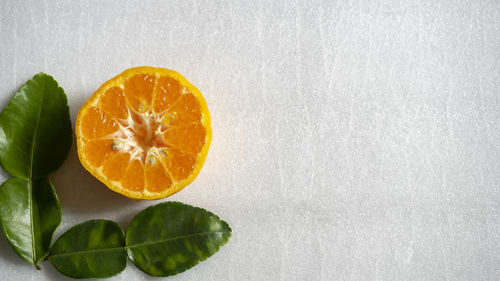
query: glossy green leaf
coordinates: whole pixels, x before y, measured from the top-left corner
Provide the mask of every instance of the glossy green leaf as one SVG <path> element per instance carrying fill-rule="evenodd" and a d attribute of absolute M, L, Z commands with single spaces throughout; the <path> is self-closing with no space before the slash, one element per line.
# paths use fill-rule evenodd
<path fill-rule="evenodd" d="M 72 142 L 72 131 L 66 95 L 63 90 L 52 77 L 43 73 L 36 75 L 18 90 L 0 115 L 0 163 L 7 172 L 16 177 L 26 179 L 38 179 L 59 168 L 67 156 Z"/>
<path fill-rule="evenodd" d="M 54 244 L 48 257 L 48 259 L 55 267 L 58 271 L 67 276 L 74 278 L 106 278 L 117 274 L 125 269 L 127 261 L 127 257 L 124 246 L 124 234 L 122 229 L 114 222 L 106 220 L 91 220 L 75 226 L 62 235 Z"/>
<path fill-rule="evenodd" d="M 0 221 L 2 229 L 8 240 L 20 257 L 29 262 L 34 264 L 39 269 L 38 262 L 47 256 L 54 232 L 61 222 L 61 209 L 57 196 L 53 187 L 49 180 L 45 178 L 35 181 L 12 178 L 3 183 L 0 187 Z"/>
<path fill-rule="evenodd" d="M 146 273 L 153 276 L 170 276 L 185 271 L 214 254 L 228 241 L 231 235 L 231 230 L 227 223 L 221 220 L 218 216 L 203 209 L 178 202 L 165 202 L 150 207 L 140 212 L 132 221 L 127 231 L 126 238 L 126 245 L 128 256 L 137 267 Z"/>

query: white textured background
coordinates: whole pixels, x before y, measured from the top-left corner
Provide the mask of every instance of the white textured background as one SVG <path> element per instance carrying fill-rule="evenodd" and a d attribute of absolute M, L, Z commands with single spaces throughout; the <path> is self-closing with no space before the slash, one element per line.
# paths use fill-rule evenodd
<path fill-rule="evenodd" d="M 80 105 L 105 81 L 131 66 L 148 65 L 177 69 L 204 93 L 213 119 L 214 138 L 204 169 L 192 185 L 170 198 L 209 209 L 230 223 L 234 237 L 216 255 L 190 270 L 166 280 L 500 280 L 500 2 L 494 0 L 446 1 L 275 1 L 76 1 L 0 0 L 0 106 L 4 107 L 20 85 L 40 71 L 52 74 L 68 94 L 73 123 Z M 51 176 L 61 200 L 64 219 L 56 237 L 75 224 L 93 218 L 114 219 L 126 227 L 135 213 L 155 202 L 137 202 L 113 193 L 89 175 L 79 164 L 74 147 L 63 167 Z M 2 235 L 0 242 L 0 280 L 66 280 L 46 261 L 40 273 L 17 257 Z M 113 280 L 154 280 L 130 265 Z"/>

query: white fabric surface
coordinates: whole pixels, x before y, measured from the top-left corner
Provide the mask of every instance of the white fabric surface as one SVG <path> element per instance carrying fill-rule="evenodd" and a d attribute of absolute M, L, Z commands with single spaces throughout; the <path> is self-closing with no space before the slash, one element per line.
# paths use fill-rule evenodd
<path fill-rule="evenodd" d="M 219 214 L 233 228 L 232 240 L 211 258 L 188 271 L 164 280 L 500 280 L 500 2 L 494 0 L 418 1 L 134 1 L 1 0 L 0 5 L 0 106 L 4 107 L 15 91 L 28 79 L 40 71 L 52 74 L 68 94 L 73 123 L 80 105 L 105 81 L 129 67 L 147 65 L 176 69 L 204 93 L 212 116 L 213 140 L 205 166 L 195 182 L 169 199 L 200 206 Z M 74 148 L 62 168 L 51 175 L 62 204 L 63 220 L 55 238 L 73 225 L 95 217 L 115 220 L 126 227 L 133 215 L 155 202 L 136 202 L 109 191 L 81 167 Z M 0 243 L 0 280 L 67 280 L 45 261 L 40 271 L 19 259 L 2 236 Z M 130 264 L 124 272 L 110 280 L 153 280 Z M 2 172 L 1 181 L 9 177 Z"/>

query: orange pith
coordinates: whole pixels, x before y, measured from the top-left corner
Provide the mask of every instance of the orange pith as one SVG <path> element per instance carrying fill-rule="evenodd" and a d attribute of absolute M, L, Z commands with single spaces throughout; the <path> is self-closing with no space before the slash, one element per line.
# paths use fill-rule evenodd
<path fill-rule="evenodd" d="M 141 199 L 156 199 L 163 198 L 177 192 L 194 180 L 204 163 L 211 139 L 210 117 L 205 100 L 199 91 L 177 72 L 161 68 L 145 67 L 135 67 L 127 70 L 103 84 L 87 101 L 78 112 L 75 131 L 77 136 L 78 155 L 83 166 L 112 190 L 132 198 Z"/>

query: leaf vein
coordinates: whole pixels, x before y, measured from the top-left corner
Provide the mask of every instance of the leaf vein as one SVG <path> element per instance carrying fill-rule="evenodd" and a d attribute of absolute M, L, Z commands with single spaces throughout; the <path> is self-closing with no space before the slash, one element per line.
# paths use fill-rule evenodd
<path fill-rule="evenodd" d="M 36 120 L 36 124 L 34 130 L 34 134 L 33 134 L 31 151 L 30 160 L 30 168 L 29 179 L 31 180 L 33 177 L 33 166 L 34 152 L 36 144 L 36 140 L 38 133 L 38 129 L 40 122 L 40 118 L 44 99 L 45 95 L 44 96 L 45 84 L 45 80 L 46 78 L 44 77 L 42 85 L 41 96 L 42 94 L 41 100 L 39 104 L 39 108 Z"/>
<path fill-rule="evenodd" d="M 191 234 L 163 239 L 152 241 L 137 244 L 128 246 L 107 248 L 85 250 L 72 252 L 57 254 L 52 254 L 47 257 L 48 259 L 69 256 L 103 252 L 120 250 L 121 249 L 125 250 L 128 249 L 160 243 L 187 238 L 197 236 L 221 233 L 226 233 L 226 231 L 217 231 L 213 232 L 204 232 Z"/>
<path fill-rule="evenodd" d="M 152 241 L 145 242 L 133 245 L 126 246 L 125 248 L 129 248 L 127 249 L 138 247 L 149 245 L 153 244 L 166 242 L 176 240 L 187 238 L 191 237 L 200 236 L 211 234 L 222 233 L 227 233 L 227 231 L 216 231 L 212 232 L 206 232 L 196 233 L 180 236 L 163 239 Z"/>
<path fill-rule="evenodd" d="M 98 249 L 92 249 L 79 251 L 69 252 L 65 253 L 57 254 L 52 255 L 52 254 L 47 257 L 49 259 L 57 257 L 62 257 L 76 255 L 81 255 L 91 253 L 96 253 L 109 251 L 113 251 L 123 249 L 125 249 L 125 247 L 121 247 L 104 248 Z"/>
<path fill-rule="evenodd" d="M 44 94 L 46 78 L 43 76 L 41 91 L 41 99 L 39 105 L 39 109 L 37 115 L 36 122 L 32 139 L 31 151 L 30 158 L 29 177 L 28 182 L 29 190 L 30 198 L 29 196 L 30 214 L 30 225 L 32 248 L 32 256 L 34 265 L 39 269 L 37 262 L 38 259 L 36 251 L 36 245 L 37 241 L 35 241 L 35 235 L 33 211 L 33 181 L 32 183 L 33 175 L 33 171 L 34 153 L 36 145 L 36 141 L 42 108 L 45 95 Z"/>

